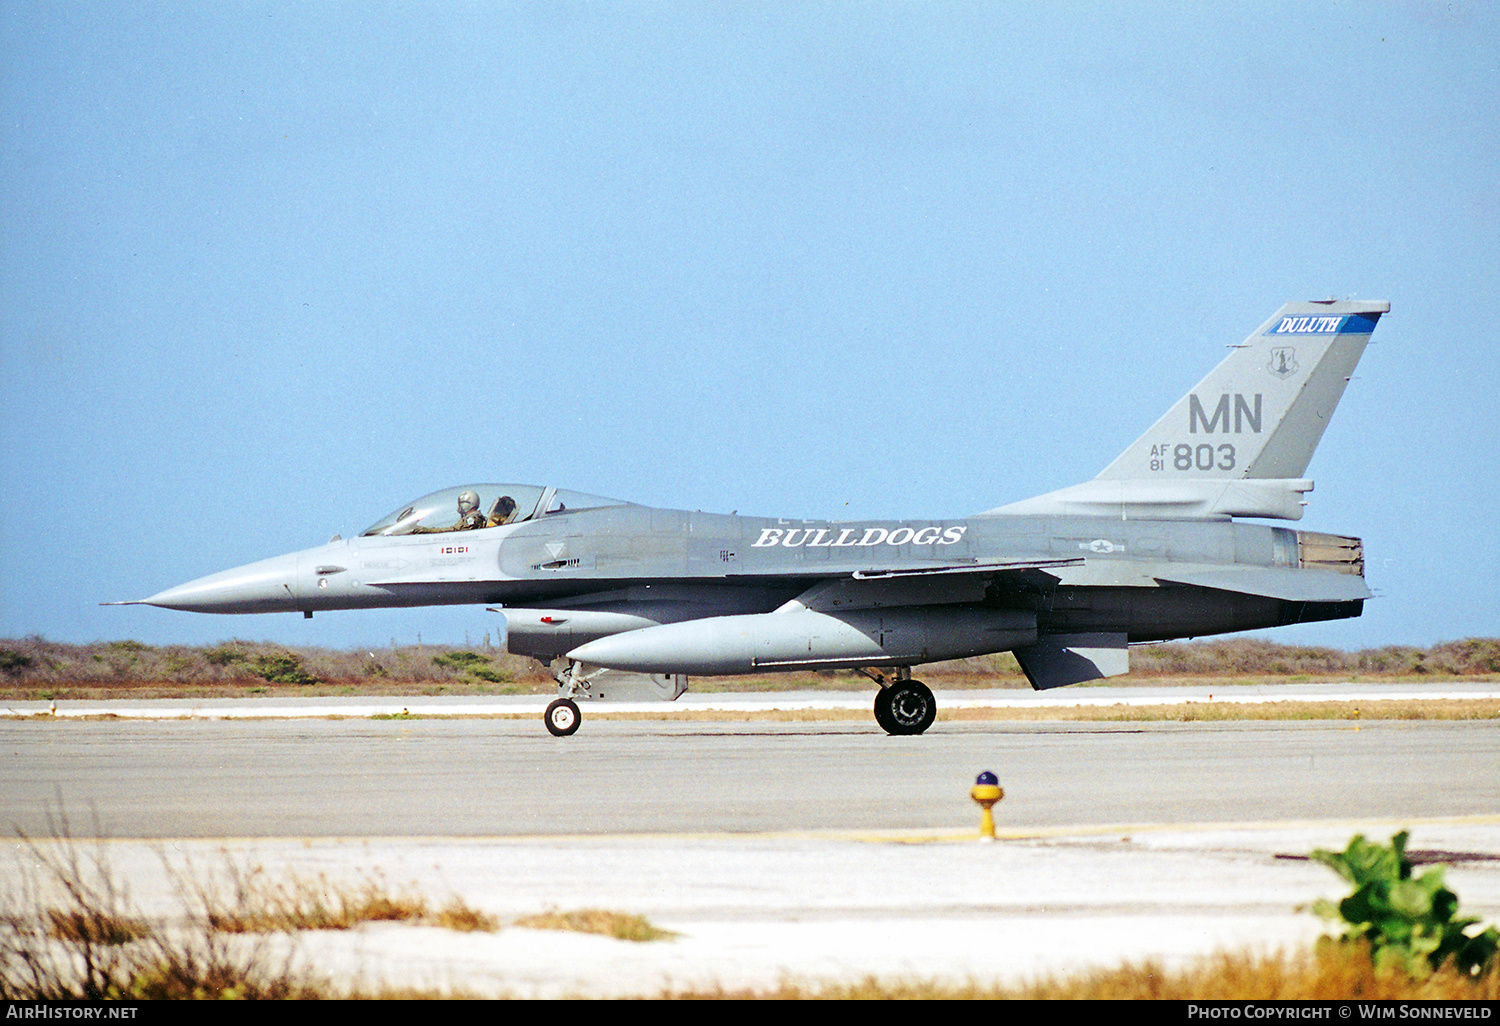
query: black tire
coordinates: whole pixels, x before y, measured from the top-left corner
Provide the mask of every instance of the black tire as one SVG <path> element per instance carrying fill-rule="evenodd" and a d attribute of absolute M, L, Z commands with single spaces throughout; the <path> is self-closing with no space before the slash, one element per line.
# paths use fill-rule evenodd
<path fill-rule="evenodd" d="M 571 699 L 561 698 L 549 704 L 544 714 L 544 723 L 551 734 L 558 737 L 570 736 L 577 731 L 581 723 L 581 714 L 576 704 Z"/>
<path fill-rule="evenodd" d="M 936 708 L 935 698 L 925 684 L 916 680 L 906 680 L 881 690 L 880 697 L 885 700 L 884 716 L 877 704 L 877 721 L 891 735 L 920 735 L 935 722 Z"/>
<path fill-rule="evenodd" d="M 873 712 L 878 725 L 889 734 L 897 733 L 891 717 L 890 689 L 882 687 L 877 690 L 874 699 Z"/>

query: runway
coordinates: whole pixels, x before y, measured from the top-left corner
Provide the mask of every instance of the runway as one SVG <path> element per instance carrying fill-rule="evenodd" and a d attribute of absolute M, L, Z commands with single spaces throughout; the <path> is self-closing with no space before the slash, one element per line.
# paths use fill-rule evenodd
<path fill-rule="evenodd" d="M 554 739 L 529 720 L 36 721 L 0 721 L 0 805 L 14 825 L 30 834 L 46 833 L 46 808 L 61 800 L 75 819 L 86 813 L 110 837 L 465 836 L 838 830 L 950 830 L 971 827 L 977 820 L 967 792 L 979 771 L 993 771 L 1006 791 L 999 822 L 1016 827 L 1134 823 L 1190 823 L 1394 816 L 1463 816 L 1500 811 L 1500 734 L 1492 722 L 1273 722 L 1096 724 L 949 723 L 918 737 L 890 737 L 862 723 L 752 723 L 595 721 L 573 738 Z"/>
<path fill-rule="evenodd" d="M 300 939 L 309 963 L 345 976 L 532 996 L 650 994 L 667 985 L 773 986 L 780 978 L 855 979 L 871 971 L 924 979 L 1007 978 L 1155 955 L 1173 961 L 1223 948 L 1305 943 L 1323 927 L 1299 907 L 1342 886 L 1325 868 L 1284 856 L 1411 828 L 1414 848 L 1442 848 L 1466 856 L 1449 877 L 1467 913 L 1494 920 L 1500 912 L 1500 739 L 1494 721 L 1350 721 L 1086 724 L 941 721 L 923 737 L 889 738 L 865 721 L 589 720 L 577 736 L 553 739 L 535 718 L 371 719 L 368 706 L 348 702 L 341 718 L 180 718 L 72 719 L 0 720 L 0 803 L 7 825 L 44 837 L 65 810 L 74 836 L 101 835 L 142 903 L 169 904 L 160 852 L 206 861 L 236 857 L 292 874 L 411 883 L 439 903 L 452 893 L 502 917 L 548 908 L 597 906 L 639 912 L 683 936 L 649 945 L 512 928 L 482 937 L 393 924 Z M 969 787 L 980 770 L 996 772 L 1007 794 L 996 810 L 1002 842 L 978 846 Z"/>

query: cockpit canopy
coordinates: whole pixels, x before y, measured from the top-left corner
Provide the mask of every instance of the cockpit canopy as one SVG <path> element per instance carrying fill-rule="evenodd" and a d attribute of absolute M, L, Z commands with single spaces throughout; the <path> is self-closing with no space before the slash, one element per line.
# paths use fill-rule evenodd
<path fill-rule="evenodd" d="M 546 487 L 511 484 L 472 484 L 457 486 L 429 494 L 404 505 L 362 532 L 362 536 L 389 536 L 480 529 L 516 523 L 558 513 L 598 507 L 630 505 L 625 501 Z M 466 493 L 472 493 L 479 498 L 472 510 L 460 510 L 460 501 Z"/>

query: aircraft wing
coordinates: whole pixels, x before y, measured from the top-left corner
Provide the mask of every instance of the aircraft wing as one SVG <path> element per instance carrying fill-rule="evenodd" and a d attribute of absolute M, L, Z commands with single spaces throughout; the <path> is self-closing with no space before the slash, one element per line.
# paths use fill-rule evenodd
<path fill-rule="evenodd" d="M 860 569 L 826 577 L 786 604 L 783 608 L 801 608 L 824 612 L 903 606 L 922 606 L 980 602 L 984 599 L 990 582 L 1000 576 L 1020 576 L 1083 564 L 1082 558 L 993 562 L 879 570 Z"/>
<path fill-rule="evenodd" d="M 1085 562 L 1082 558 L 1065 558 L 1067 559 L 1045 560 L 982 561 L 971 564 L 955 564 L 927 567 L 900 568 L 884 570 L 857 570 L 852 573 L 852 578 L 860 580 L 876 580 L 903 577 L 977 573 L 994 573 L 1009 571 L 1080 566 Z"/>

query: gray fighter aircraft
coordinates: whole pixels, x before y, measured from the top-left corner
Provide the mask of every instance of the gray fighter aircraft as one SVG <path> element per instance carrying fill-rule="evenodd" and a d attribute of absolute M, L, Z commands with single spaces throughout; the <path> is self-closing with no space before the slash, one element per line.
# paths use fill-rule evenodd
<path fill-rule="evenodd" d="M 874 717 L 889 734 L 921 734 L 935 721 L 935 699 L 910 669 L 931 662 L 1011 650 L 1036 690 L 1128 673 L 1130 644 L 1358 616 L 1367 597 L 1361 540 L 1238 521 L 1234 518 L 1299 519 L 1312 482 L 1302 476 L 1386 303 L 1317 301 L 1285 305 L 1093 480 L 965 518 L 849 522 L 751 517 L 663 509 L 536 485 L 477 484 L 446 489 L 406 503 L 357 536 L 200 578 L 140 601 L 148 605 L 201 612 L 258 613 L 473 603 L 497 606 L 507 620 L 507 648 L 549 664 L 560 688 L 543 719 L 553 735 L 571 735 L 581 723 L 576 699 L 680 697 L 689 676 L 846 668 L 878 683 Z"/>

